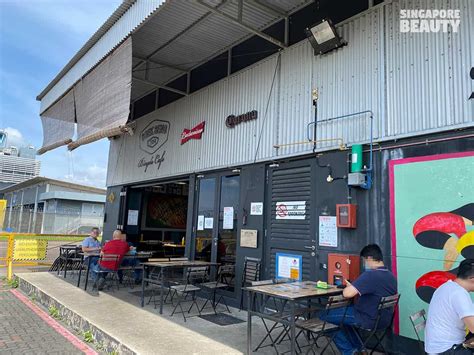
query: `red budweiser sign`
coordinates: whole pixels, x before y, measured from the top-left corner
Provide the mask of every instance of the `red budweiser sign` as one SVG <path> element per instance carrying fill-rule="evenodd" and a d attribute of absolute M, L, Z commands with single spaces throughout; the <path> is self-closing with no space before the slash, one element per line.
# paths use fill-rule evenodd
<path fill-rule="evenodd" d="M 201 139 L 205 126 L 205 121 L 203 121 L 191 129 L 184 129 L 181 135 L 181 145 L 182 145 L 192 139 Z"/>

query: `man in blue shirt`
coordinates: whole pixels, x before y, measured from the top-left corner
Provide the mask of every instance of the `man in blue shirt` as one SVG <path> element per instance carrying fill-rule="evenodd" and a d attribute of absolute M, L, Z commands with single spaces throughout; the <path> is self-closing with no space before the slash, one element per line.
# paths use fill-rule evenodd
<path fill-rule="evenodd" d="M 90 235 L 83 240 L 82 245 L 82 250 L 84 253 L 88 253 L 99 252 L 101 249 L 101 244 L 99 240 L 97 239 L 100 234 L 100 232 L 99 228 L 95 227 L 91 229 Z M 98 261 L 98 257 L 93 257 L 93 259 L 91 259 L 91 270 L 93 270 L 96 265 Z M 86 255 L 84 259 L 84 261 L 87 265 L 88 256 Z"/>
<path fill-rule="evenodd" d="M 331 311 L 327 314 L 323 314 L 320 318 L 333 324 L 340 325 L 342 319 L 345 326 L 345 330 L 339 330 L 334 338 L 334 342 L 343 355 L 351 355 L 355 352 L 362 351 L 362 345 L 355 331 L 352 327 L 354 326 L 366 329 L 372 329 L 375 325 L 378 309 L 378 305 L 382 297 L 391 296 L 397 294 L 397 282 L 395 276 L 384 265 L 382 252 L 379 246 L 375 244 L 364 246 L 360 253 L 362 260 L 364 271 L 352 284 L 346 280 L 347 286 L 343 291 L 344 298 L 355 298 L 354 305 L 348 307 L 344 316 L 345 309 L 338 309 Z M 391 310 L 387 308 L 382 316 L 378 326 L 380 328 L 386 327 L 391 320 Z"/>

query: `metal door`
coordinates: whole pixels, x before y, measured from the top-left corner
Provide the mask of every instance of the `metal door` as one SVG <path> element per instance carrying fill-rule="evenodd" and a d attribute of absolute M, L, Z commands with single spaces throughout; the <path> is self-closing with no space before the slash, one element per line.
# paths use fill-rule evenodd
<path fill-rule="evenodd" d="M 314 206 L 315 196 L 315 189 L 312 179 L 314 168 L 314 161 L 309 159 L 303 161 L 283 163 L 276 167 L 268 167 L 267 174 L 266 207 L 265 254 L 265 278 L 276 278 L 276 254 L 278 253 L 301 257 L 302 265 L 301 280 L 315 280 L 317 259 Z"/>

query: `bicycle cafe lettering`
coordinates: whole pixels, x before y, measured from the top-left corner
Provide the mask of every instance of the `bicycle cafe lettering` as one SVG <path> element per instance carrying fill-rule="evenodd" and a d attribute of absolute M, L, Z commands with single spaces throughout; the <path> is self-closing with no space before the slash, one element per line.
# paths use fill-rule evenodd
<path fill-rule="evenodd" d="M 153 120 L 139 133 L 139 148 L 147 155 L 140 158 L 137 165 L 138 168 L 144 168 L 145 174 L 151 166 L 155 166 L 157 171 L 160 169 L 165 159 L 166 152 L 164 149 L 161 153 L 160 150 L 168 140 L 170 124 L 168 121 L 158 120 Z"/>

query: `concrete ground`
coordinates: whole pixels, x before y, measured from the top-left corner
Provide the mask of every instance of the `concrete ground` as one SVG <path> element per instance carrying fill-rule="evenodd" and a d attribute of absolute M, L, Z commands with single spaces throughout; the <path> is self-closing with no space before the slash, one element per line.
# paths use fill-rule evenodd
<path fill-rule="evenodd" d="M 81 354 L 85 352 L 92 354 L 96 353 L 52 319 L 40 308 L 27 299 L 16 290 L 13 290 L 0 281 L 0 354 Z M 64 334 L 68 335 L 66 338 Z"/>
<path fill-rule="evenodd" d="M 123 287 L 119 290 L 110 290 L 98 292 L 91 290 L 87 292 L 75 286 L 73 275 L 69 276 L 66 280 L 51 273 L 26 273 L 20 275 L 23 280 L 39 289 L 50 298 L 60 303 L 77 315 L 99 329 L 118 342 L 125 345 L 130 352 L 140 354 L 240 354 L 246 352 L 247 330 L 247 312 L 231 308 L 231 315 L 244 321 L 243 323 L 221 326 L 198 317 L 191 317 L 185 323 L 181 315 L 170 316 L 172 310 L 171 305 L 166 305 L 162 316 L 154 307 L 153 303 L 147 305 L 143 308 L 139 307 L 140 299 L 140 287 Z M 261 320 L 253 318 L 253 345 L 256 346 L 266 333 Z M 263 354 L 274 354 L 275 350 L 270 346 L 257 352 Z M 288 342 L 284 342 L 277 348 L 281 352 L 289 350 Z M 330 348 L 326 354 L 333 354 Z M 301 336 L 301 344 L 306 343 Z M 321 340 L 322 346 L 326 340 Z M 200 305 L 204 300 L 199 300 Z"/>

